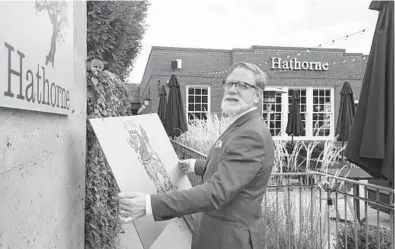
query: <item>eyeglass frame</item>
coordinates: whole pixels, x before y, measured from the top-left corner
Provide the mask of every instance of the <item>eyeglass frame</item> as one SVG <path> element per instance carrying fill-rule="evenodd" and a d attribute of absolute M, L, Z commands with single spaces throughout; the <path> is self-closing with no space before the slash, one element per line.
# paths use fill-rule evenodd
<path fill-rule="evenodd" d="M 225 90 L 229 90 L 233 85 L 237 88 L 235 89 L 240 89 L 237 85 L 241 83 L 246 85 L 247 86 L 251 88 L 254 88 L 256 90 L 261 90 L 255 86 L 252 85 L 246 82 L 242 81 L 230 81 L 224 80 L 222 81 L 223 87 Z M 228 84 L 233 84 L 228 88 L 224 87 Z"/>

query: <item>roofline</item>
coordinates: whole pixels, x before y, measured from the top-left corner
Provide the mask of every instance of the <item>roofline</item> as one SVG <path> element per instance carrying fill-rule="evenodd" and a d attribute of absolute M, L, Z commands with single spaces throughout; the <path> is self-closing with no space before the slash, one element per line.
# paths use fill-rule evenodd
<path fill-rule="evenodd" d="M 148 63 L 150 62 L 151 54 L 152 56 L 152 52 L 153 48 L 152 50 L 153 47 L 151 46 L 150 54 L 149 55 L 145 66 L 143 75 L 141 79 L 140 84 L 140 86 L 146 74 Z"/>
<path fill-rule="evenodd" d="M 212 52 L 237 52 L 252 51 L 257 49 L 276 50 L 291 50 L 300 52 L 302 51 L 306 51 L 329 52 L 339 52 L 345 54 L 343 55 L 352 56 L 356 56 L 365 55 L 362 53 L 348 53 L 347 54 L 346 49 L 332 48 L 320 48 L 302 47 L 298 47 L 276 46 L 269 46 L 253 45 L 249 48 L 244 48 L 222 49 L 205 48 L 189 47 L 177 47 L 155 46 L 151 46 L 151 49 L 150 56 L 153 50 L 162 50 L 185 51 L 198 51 L 203 52 L 201 51 Z"/>
<path fill-rule="evenodd" d="M 187 47 L 170 47 L 156 46 L 152 46 L 151 48 L 151 52 L 153 50 L 167 50 L 184 51 L 199 51 L 216 52 L 214 51 L 221 52 L 230 52 L 233 50 L 229 49 L 221 49 L 205 48 Z"/>
<path fill-rule="evenodd" d="M 279 46 L 268 46 L 254 45 L 250 47 L 252 48 L 250 49 L 263 49 L 282 50 L 287 50 L 306 51 L 314 51 L 333 52 L 338 52 L 345 53 L 346 51 L 345 49 L 331 48 L 327 48 L 301 47 L 297 47 Z"/>

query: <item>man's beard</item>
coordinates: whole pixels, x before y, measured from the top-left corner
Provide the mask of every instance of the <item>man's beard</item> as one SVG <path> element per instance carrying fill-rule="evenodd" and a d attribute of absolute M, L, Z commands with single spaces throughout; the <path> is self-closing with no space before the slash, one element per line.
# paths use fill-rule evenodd
<path fill-rule="evenodd" d="M 231 96 L 226 96 L 228 97 L 224 97 L 221 104 L 221 108 L 224 114 L 225 114 L 228 116 L 234 116 L 239 114 L 249 109 L 250 106 L 246 103 L 243 99 Z M 235 100 L 229 100 L 226 98 L 234 98 Z"/>

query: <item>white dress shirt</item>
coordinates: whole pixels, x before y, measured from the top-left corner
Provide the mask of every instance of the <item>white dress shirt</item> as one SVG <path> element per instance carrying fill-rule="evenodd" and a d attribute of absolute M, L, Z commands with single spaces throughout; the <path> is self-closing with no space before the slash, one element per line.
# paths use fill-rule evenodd
<path fill-rule="evenodd" d="M 246 111 L 239 114 L 238 115 L 230 116 L 224 119 L 224 125 L 222 128 L 221 134 L 232 124 L 239 118 L 244 115 L 248 113 L 257 109 L 257 107 L 252 107 Z M 150 195 L 146 195 L 146 215 L 152 215 L 152 211 L 151 200 Z M 197 159 L 192 159 L 189 170 L 187 171 L 194 172 L 194 168 L 196 160 Z"/>

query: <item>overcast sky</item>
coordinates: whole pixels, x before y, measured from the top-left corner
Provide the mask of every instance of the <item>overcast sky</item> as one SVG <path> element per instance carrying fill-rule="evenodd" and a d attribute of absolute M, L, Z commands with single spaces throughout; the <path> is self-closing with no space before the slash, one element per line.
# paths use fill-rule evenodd
<path fill-rule="evenodd" d="M 131 73 L 128 82 L 133 83 L 140 83 L 147 61 L 152 46 L 188 47 L 228 49 L 237 48 L 249 48 L 253 45 L 274 46 L 316 47 L 320 44 L 365 29 L 364 35 L 360 34 L 336 41 L 333 46 L 330 42 L 323 47 L 332 48 L 342 48 L 351 53 L 361 53 L 368 54 L 373 36 L 374 28 L 377 20 L 378 12 L 369 9 L 370 0 L 149 0 L 150 4 L 146 21 L 148 26 L 142 42 L 143 47 L 135 63 L 134 69 Z"/>

